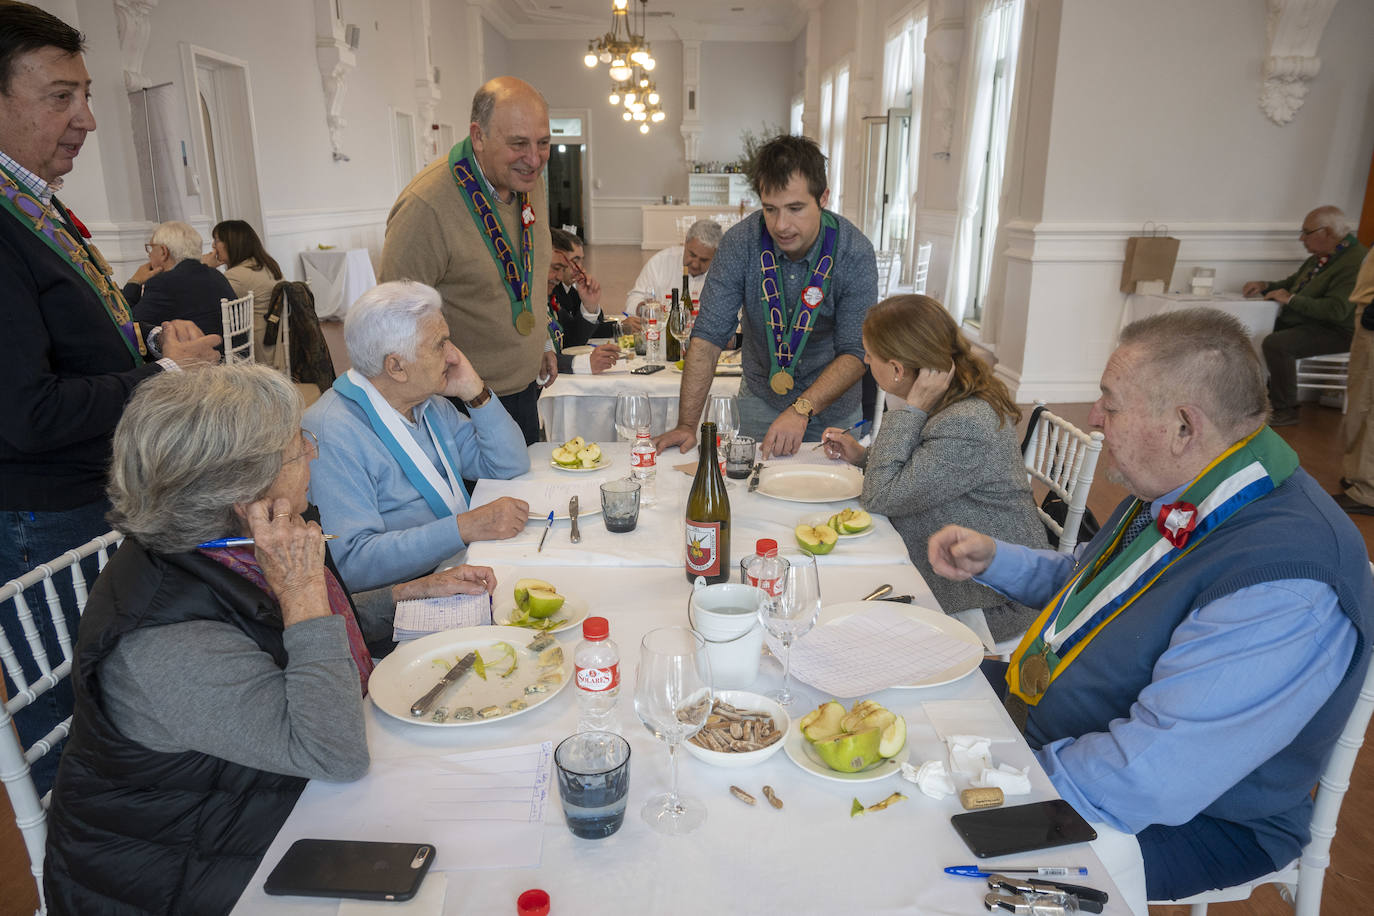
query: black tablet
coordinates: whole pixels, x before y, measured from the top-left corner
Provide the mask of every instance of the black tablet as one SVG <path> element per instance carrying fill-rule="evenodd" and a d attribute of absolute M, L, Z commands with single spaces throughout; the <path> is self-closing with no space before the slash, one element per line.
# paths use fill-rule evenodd
<path fill-rule="evenodd" d="M 267 894 L 405 901 L 414 896 L 434 857 L 434 846 L 425 844 L 316 839 L 302 839 L 294 842 L 266 880 L 264 888 Z"/>
<path fill-rule="evenodd" d="M 1063 799 L 1056 800 L 974 811 L 953 815 L 950 822 L 976 857 L 985 858 L 1091 841 L 1097 838 L 1096 831 Z"/>

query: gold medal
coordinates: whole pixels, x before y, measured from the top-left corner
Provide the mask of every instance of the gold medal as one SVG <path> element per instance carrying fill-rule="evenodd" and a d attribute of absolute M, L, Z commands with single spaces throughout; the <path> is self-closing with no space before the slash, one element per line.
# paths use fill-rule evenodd
<path fill-rule="evenodd" d="M 1044 651 L 1025 658 L 1021 663 L 1019 683 L 1022 693 L 1029 697 L 1037 697 L 1045 693 L 1049 685 L 1050 679 L 1050 668 Z"/>
<path fill-rule="evenodd" d="M 515 317 L 514 326 L 520 335 L 527 336 L 532 333 L 535 323 L 532 313 L 528 311 L 522 311 Z"/>
<path fill-rule="evenodd" d="M 792 375 L 786 371 L 779 371 L 770 378 L 770 385 L 773 391 L 779 395 L 784 395 L 792 389 L 794 385 L 794 381 Z"/>

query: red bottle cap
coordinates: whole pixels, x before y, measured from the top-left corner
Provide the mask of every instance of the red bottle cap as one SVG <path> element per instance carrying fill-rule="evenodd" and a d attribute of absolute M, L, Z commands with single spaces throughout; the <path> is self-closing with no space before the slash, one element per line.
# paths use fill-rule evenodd
<path fill-rule="evenodd" d="M 756 554 L 763 556 L 772 556 L 778 554 L 778 545 L 775 540 L 765 538 L 763 539 L 758 539 L 756 543 Z"/>
<path fill-rule="evenodd" d="M 550 897 L 548 893 L 540 889 L 531 889 L 522 893 L 517 899 L 517 913 L 521 916 L 546 916 L 550 911 Z"/>
<path fill-rule="evenodd" d="M 582 634 L 584 639 L 595 641 L 607 638 L 609 634 L 609 627 L 608 620 L 603 617 L 589 617 L 584 620 L 582 627 Z"/>

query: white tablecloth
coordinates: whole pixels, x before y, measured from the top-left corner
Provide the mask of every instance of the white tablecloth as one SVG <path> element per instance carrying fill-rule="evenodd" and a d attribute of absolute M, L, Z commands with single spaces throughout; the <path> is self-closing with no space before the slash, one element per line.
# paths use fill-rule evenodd
<path fill-rule="evenodd" d="M 614 423 L 617 396 L 623 392 L 643 393 L 649 397 L 652 415 L 651 433 L 657 436 L 677 424 L 679 392 L 682 375 L 671 366 L 651 375 L 633 375 L 630 370 L 644 363 L 638 358 L 627 363 L 621 362 L 605 373 L 598 375 L 576 375 L 561 373 L 553 385 L 543 391 L 538 403 L 539 412 L 549 441 L 560 443 L 579 435 L 590 441 L 614 442 L 616 438 Z M 710 391 L 715 395 L 737 395 L 741 381 L 740 376 L 716 376 Z"/>
<path fill-rule="evenodd" d="M 1211 297 L 1201 297 L 1186 293 L 1132 294 L 1127 296 L 1121 324 L 1122 328 L 1133 321 L 1160 313 L 1200 307 L 1213 308 L 1234 316 L 1245 326 L 1257 353 L 1261 353 L 1261 342 L 1272 331 L 1279 307 L 1276 301 L 1259 298 L 1248 299 L 1235 292 L 1217 294 Z"/>
<path fill-rule="evenodd" d="M 329 250 L 312 249 L 302 252 L 301 257 L 306 277 L 316 301 L 317 317 L 342 319 L 356 298 L 378 284 L 367 249 Z"/>

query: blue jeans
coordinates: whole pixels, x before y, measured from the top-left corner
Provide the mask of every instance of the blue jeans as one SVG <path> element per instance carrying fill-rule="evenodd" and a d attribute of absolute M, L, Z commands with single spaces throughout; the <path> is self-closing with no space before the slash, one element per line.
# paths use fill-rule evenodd
<path fill-rule="evenodd" d="M 11 580 L 110 530 L 104 516 L 110 507 L 104 500 L 71 510 L 42 512 L 0 511 L 0 583 Z M 13 718 L 22 745 L 27 749 L 73 712 L 74 699 L 69 677 L 41 695 Z M 41 583 L 23 593 L 51 666 L 56 667 L 64 659 Z M 0 608 L 0 625 L 18 658 L 22 670 L 31 683 L 41 675 L 11 601 Z M 75 647 L 79 614 L 69 573 L 63 571 L 55 580 L 70 640 Z M 50 789 L 55 776 L 62 743 L 34 764 L 32 772 L 40 797 Z M 81 567 L 89 590 L 98 572 L 95 556 L 83 559 Z M 18 689 L 6 672 L 4 680 L 7 697 L 14 697 Z"/>

